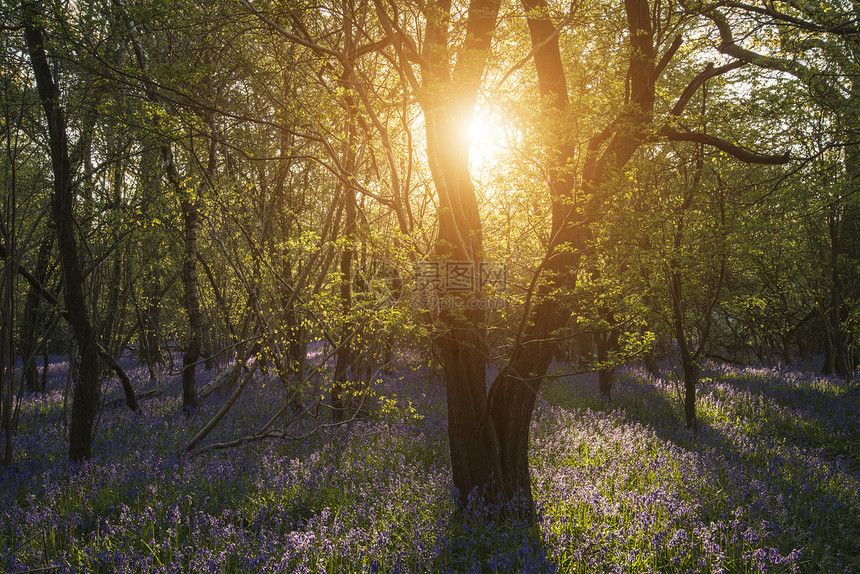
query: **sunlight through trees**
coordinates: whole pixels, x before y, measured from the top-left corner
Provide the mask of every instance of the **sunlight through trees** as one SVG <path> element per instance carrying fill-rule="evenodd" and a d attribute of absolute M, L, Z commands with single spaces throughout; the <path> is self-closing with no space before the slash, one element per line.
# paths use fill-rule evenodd
<path fill-rule="evenodd" d="M 715 368 L 809 364 L 851 390 L 860 385 L 860 194 L 858 30 L 856 8 L 839 2 L 799 3 L 506 0 L 322 0 L 316 3 L 263 0 L 91 0 L 38 2 L 27 0 L 0 7 L 3 218 L 0 227 L 0 406 L 5 464 L 10 470 L 30 456 L 15 444 L 41 398 L 58 392 L 58 420 L 70 462 L 80 466 L 99 456 L 116 400 L 137 411 L 148 401 L 173 395 L 189 429 L 170 448 L 189 457 L 341 433 L 386 417 L 422 420 L 409 392 L 437 397 L 448 451 L 441 453 L 461 513 L 486 503 L 488 520 L 540 528 L 543 481 L 536 474 L 533 434 L 544 402 L 568 378 L 594 374 L 595 409 L 613 409 L 631 388 L 614 384 L 641 366 L 661 389 L 660 412 L 692 437 L 714 433 Z M 248 395 L 266 396 L 266 407 L 238 425 Z"/>

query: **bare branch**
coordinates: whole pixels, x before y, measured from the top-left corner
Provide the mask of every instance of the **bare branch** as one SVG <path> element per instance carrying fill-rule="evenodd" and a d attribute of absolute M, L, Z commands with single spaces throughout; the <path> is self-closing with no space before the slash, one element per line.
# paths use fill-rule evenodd
<path fill-rule="evenodd" d="M 229 411 L 237 400 L 245 388 L 250 382 L 259 367 L 259 362 L 255 360 L 240 384 L 234 391 L 229 399 L 209 422 L 191 440 L 185 448 L 185 452 L 190 452 L 199 441 L 206 437 Z"/>

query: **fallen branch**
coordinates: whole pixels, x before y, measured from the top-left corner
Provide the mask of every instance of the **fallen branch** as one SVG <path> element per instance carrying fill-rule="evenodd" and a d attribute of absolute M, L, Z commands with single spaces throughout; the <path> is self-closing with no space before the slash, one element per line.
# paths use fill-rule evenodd
<path fill-rule="evenodd" d="M 120 380 L 124 390 L 126 403 L 132 411 L 138 410 L 138 404 L 133 387 L 128 376 L 122 367 L 101 345 L 97 345 L 99 354 L 108 364 Z"/>
<path fill-rule="evenodd" d="M 238 399 L 244 389 L 250 382 L 259 367 L 259 361 L 254 361 L 241 383 L 235 390 L 229 399 L 206 425 L 188 444 L 185 448 L 185 452 L 190 452 L 198 442 L 207 436 L 227 413 Z"/>
<path fill-rule="evenodd" d="M 226 384 L 233 385 L 237 381 L 244 366 L 242 363 L 238 362 L 228 367 L 219 373 L 213 380 L 198 391 L 198 400 L 202 401 L 220 387 Z"/>
<path fill-rule="evenodd" d="M 157 389 L 153 389 L 136 395 L 138 403 L 142 401 L 152 399 L 161 396 L 163 390 Z M 115 408 L 125 403 L 127 399 L 123 398 L 118 398 L 107 402 L 104 404 L 104 408 Z"/>

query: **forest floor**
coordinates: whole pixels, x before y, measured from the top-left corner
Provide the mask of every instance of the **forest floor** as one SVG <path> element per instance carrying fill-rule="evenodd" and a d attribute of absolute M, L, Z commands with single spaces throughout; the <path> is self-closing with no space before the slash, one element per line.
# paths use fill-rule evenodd
<path fill-rule="evenodd" d="M 425 370 L 402 364 L 398 373 L 374 384 L 374 408 L 367 418 L 313 432 L 303 439 L 272 439 L 187 457 L 183 448 L 226 400 L 225 394 L 210 397 L 190 419 L 182 415 L 178 377 L 164 370 L 151 382 L 146 368 L 125 362 L 137 391 L 162 390 L 133 413 L 113 399 L 123 396 L 115 381 L 105 383 L 107 404 L 98 421 L 92 460 L 78 466 L 68 464 L 64 396 L 68 365 L 57 358 L 50 366 L 47 393 L 22 398 L 14 465 L 0 469 L 0 572 L 584 572 L 860 572 L 860 394 L 840 380 L 783 368 L 705 367 L 698 402 L 700 429 L 695 435 L 683 428 L 676 384 L 632 366 L 619 370 L 611 404 L 599 400 L 595 376 L 559 376 L 546 383 L 536 409 L 531 436 L 531 464 L 535 497 L 540 510 L 538 526 L 487 520 L 489 510 L 476 505 L 462 513 L 454 511 L 443 392 L 428 383 Z M 285 393 L 275 378 L 259 376 L 201 447 L 251 434 L 273 416 Z M 291 427 L 295 437 L 314 426 L 306 416 Z M 200 384 L 215 373 L 202 371 Z"/>

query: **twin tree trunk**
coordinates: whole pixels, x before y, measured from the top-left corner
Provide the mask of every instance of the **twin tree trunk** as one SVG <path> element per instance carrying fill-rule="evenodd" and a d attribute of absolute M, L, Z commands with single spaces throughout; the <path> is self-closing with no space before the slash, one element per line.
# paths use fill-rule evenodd
<path fill-rule="evenodd" d="M 486 382 L 487 345 L 484 336 L 484 313 L 468 304 L 480 293 L 440 293 L 461 303 L 462 309 L 452 309 L 453 304 L 439 314 L 445 330 L 437 339 L 445 375 L 448 397 L 449 439 L 454 481 L 464 505 L 473 493 L 500 505 L 518 503 L 509 509 L 533 519 L 534 512 L 528 463 L 529 431 L 536 395 L 557 346 L 551 336 L 568 324 L 570 311 L 565 294 L 573 287 L 586 227 L 575 209 L 572 177 L 552 170 L 550 180 L 553 214 L 552 236 L 542 267 L 542 280 L 533 296 L 528 325 L 519 335 L 506 366 L 501 369 L 487 393 Z M 439 232 L 436 252 L 439 260 L 478 267 L 483 261 L 480 213 L 469 170 L 469 150 L 463 132 L 474 116 L 477 91 L 483 74 L 499 7 L 497 3 L 486 0 L 471 1 L 465 39 L 452 76 L 447 50 L 448 31 L 444 13 L 427 23 L 425 46 L 429 56 L 423 71 L 429 94 L 422 103 L 427 136 L 428 159 L 439 200 Z M 556 113 L 567 105 L 567 94 L 557 37 L 542 3 L 525 1 L 540 89 L 550 113 Z M 592 175 L 602 176 L 603 169 L 591 169 Z"/>
<path fill-rule="evenodd" d="M 607 129 L 594 135 L 585 147 L 581 174 L 563 172 L 574 146 L 560 146 L 571 151 L 559 154 L 549 169 L 549 189 L 552 206 L 552 231 L 547 251 L 528 297 L 528 319 L 517 336 L 508 360 L 486 393 L 486 350 L 483 312 L 468 309 L 468 301 L 480 293 L 440 294 L 462 301 L 463 311 L 445 310 L 440 316 L 445 331 L 437 338 L 447 383 L 450 447 L 455 484 L 465 504 L 472 491 L 502 505 L 521 497 L 526 515 L 533 516 L 528 460 L 529 429 L 537 392 L 557 346 L 554 338 L 566 327 L 572 310 L 569 301 L 588 234 L 589 221 L 601 210 L 601 196 L 640 146 L 653 137 L 655 82 L 681 45 L 680 36 L 657 61 L 652 15 L 648 0 L 624 0 L 630 46 L 626 104 Z M 483 260 L 480 216 L 468 166 L 468 147 L 464 133 L 472 119 L 500 4 L 492 0 L 470 1 L 464 39 L 452 71 L 448 43 L 449 0 L 438 0 L 435 13 L 428 12 L 422 69 L 424 88 L 421 102 L 425 119 L 428 161 L 439 200 L 438 260 L 478 266 Z M 550 20 L 545 0 L 523 0 L 544 115 L 562 117 L 569 100 L 556 28 Z M 775 164 L 788 162 L 788 156 L 756 155 L 710 135 L 678 131 L 664 126 L 656 132 L 670 140 L 699 142 L 717 147 L 744 161 Z M 670 113 L 678 117 L 695 91 L 709 78 L 739 67 L 735 63 L 717 68 L 708 65 L 683 92 Z M 555 136 L 563 143 L 568 136 L 561 128 Z"/>

